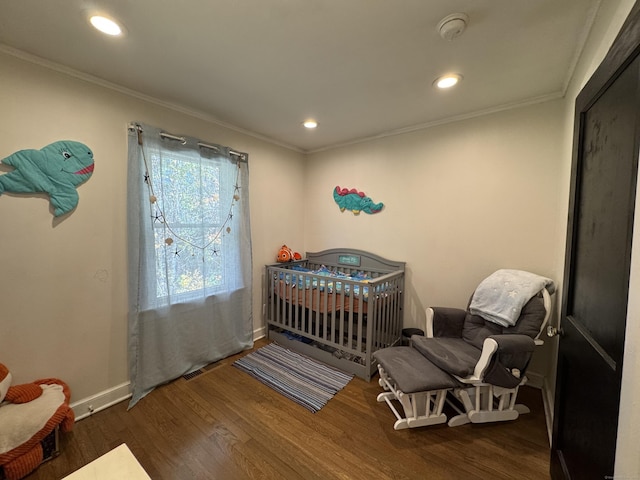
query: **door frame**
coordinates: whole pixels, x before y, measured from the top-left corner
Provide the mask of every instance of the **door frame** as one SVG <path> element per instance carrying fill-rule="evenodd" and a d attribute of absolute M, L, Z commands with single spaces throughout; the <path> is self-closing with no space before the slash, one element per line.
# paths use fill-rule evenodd
<path fill-rule="evenodd" d="M 582 89 L 576 99 L 575 104 L 570 193 L 568 215 L 568 225 L 566 243 L 562 298 L 561 321 L 566 317 L 569 306 L 569 295 L 568 280 L 572 274 L 572 261 L 577 231 L 576 224 L 579 172 L 582 155 L 583 131 L 583 116 L 596 101 L 640 53 L 640 2 L 636 1 L 616 38 L 602 62 Z M 553 434 L 551 454 L 551 471 L 555 478 L 569 478 L 557 453 L 556 446 L 559 421 L 558 408 L 559 403 L 556 398 L 553 422 Z M 619 365 L 619 372 L 622 371 L 623 358 L 615 359 Z M 620 372 L 619 376 L 620 382 L 622 377 Z M 624 357 L 624 350 L 620 356 Z M 632 224 L 634 219 L 629 219 Z"/>

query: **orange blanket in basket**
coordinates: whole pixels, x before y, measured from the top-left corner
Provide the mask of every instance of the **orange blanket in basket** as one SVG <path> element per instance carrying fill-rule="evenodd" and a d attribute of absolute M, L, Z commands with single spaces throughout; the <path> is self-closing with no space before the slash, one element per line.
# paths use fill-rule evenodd
<path fill-rule="evenodd" d="M 74 422 L 74 411 L 69 407 L 70 391 L 67 385 L 59 379 L 51 378 L 32 382 L 42 388 L 42 393 L 39 397 L 25 403 L 0 403 L 0 461 L 0 465 L 7 480 L 19 480 L 34 470 L 43 462 L 43 450 L 40 442 L 46 437 L 58 426 L 64 432 L 72 430 Z"/>

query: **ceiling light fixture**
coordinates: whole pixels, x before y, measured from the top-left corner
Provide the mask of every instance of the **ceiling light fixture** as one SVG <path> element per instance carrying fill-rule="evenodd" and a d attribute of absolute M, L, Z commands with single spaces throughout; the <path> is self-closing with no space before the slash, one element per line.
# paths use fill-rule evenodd
<path fill-rule="evenodd" d="M 308 129 L 315 129 L 318 125 L 317 121 L 313 120 L 314 119 L 310 119 L 303 122 L 303 126 Z"/>
<path fill-rule="evenodd" d="M 123 34 L 123 28 L 115 21 L 105 16 L 101 15 L 92 15 L 88 18 L 93 27 L 105 34 L 112 36 L 119 36 Z"/>
<path fill-rule="evenodd" d="M 443 89 L 447 89 L 452 87 L 459 83 L 463 79 L 462 75 L 458 74 L 448 74 L 438 78 L 434 81 L 434 85 L 438 88 Z"/>

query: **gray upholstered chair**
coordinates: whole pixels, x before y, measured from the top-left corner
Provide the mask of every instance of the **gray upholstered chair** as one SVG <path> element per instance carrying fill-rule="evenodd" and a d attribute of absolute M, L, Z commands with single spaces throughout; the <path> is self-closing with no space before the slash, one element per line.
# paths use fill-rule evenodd
<path fill-rule="evenodd" d="M 525 374 L 536 345 L 542 344 L 541 335 L 548 321 L 551 311 L 550 293 L 554 291 L 553 281 L 539 276 L 541 283 L 532 284 L 541 288 L 532 295 L 528 292 L 522 293 L 527 297 L 513 310 L 514 318 L 503 326 L 495 322 L 504 322 L 485 313 L 483 306 L 474 301 L 483 284 L 474 293 L 467 310 L 452 308 L 427 308 L 425 336 L 412 335 L 410 347 L 393 347 L 380 350 L 374 354 L 377 359 L 381 385 L 386 391 L 378 396 L 378 402 L 386 401 L 398 419 L 395 425 L 396 429 L 430 425 L 447 421 L 443 408 L 445 400 L 458 412 L 447 423 L 452 426 L 466 424 L 514 420 L 521 414 L 530 411 L 527 407 L 516 403 L 518 388 L 527 381 Z M 509 289 L 504 296 L 510 301 L 515 292 L 524 290 L 506 282 Z M 404 417 L 395 407 L 392 401 L 398 401 L 403 409 Z M 527 272 L 513 271 L 498 271 L 502 276 L 505 272 L 532 275 Z M 499 285 L 504 283 L 501 275 Z"/>

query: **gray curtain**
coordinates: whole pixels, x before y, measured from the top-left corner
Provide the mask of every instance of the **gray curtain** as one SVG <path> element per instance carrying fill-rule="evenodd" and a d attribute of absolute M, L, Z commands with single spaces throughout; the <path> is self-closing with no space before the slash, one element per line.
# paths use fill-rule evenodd
<path fill-rule="evenodd" d="M 252 346 L 252 266 L 249 214 L 248 162 L 246 155 L 233 155 L 229 148 L 187 137 L 178 140 L 161 136 L 161 129 L 137 123 L 129 126 L 128 173 L 129 361 L 132 396 L 129 409 L 155 387 L 211 363 Z"/>

